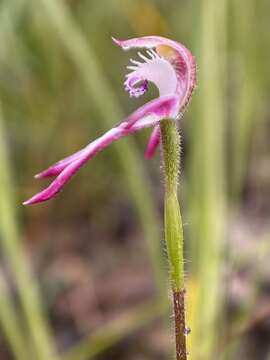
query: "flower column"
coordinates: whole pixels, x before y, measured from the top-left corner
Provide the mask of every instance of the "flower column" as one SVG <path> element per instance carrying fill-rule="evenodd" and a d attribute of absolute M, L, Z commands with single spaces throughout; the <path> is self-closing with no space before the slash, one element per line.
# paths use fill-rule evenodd
<path fill-rule="evenodd" d="M 161 122 L 160 126 L 161 130 L 163 164 L 165 179 L 164 223 L 165 229 L 165 238 L 167 246 L 167 251 L 170 269 L 170 276 L 173 295 L 175 329 L 176 355 L 176 360 L 187 360 L 186 342 L 185 309 L 185 302 L 184 296 L 185 292 L 184 285 L 184 269 L 183 246 L 183 232 L 181 215 L 177 195 L 179 170 L 180 166 L 180 135 L 179 137 L 176 121 L 167 119 Z"/>

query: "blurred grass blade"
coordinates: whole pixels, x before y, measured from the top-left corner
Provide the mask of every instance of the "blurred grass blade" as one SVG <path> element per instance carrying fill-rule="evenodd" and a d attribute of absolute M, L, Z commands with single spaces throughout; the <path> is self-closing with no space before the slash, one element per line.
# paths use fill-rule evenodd
<path fill-rule="evenodd" d="M 147 0 L 137 0 L 136 2 L 132 0 L 117 0 L 116 3 L 119 8 L 119 11 L 122 12 L 127 19 L 131 27 L 136 34 L 138 36 L 153 35 L 151 34 L 166 36 L 170 33 L 169 28 L 165 18 L 157 6 L 157 4 L 155 4 L 151 1 Z"/>
<path fill-rule="evenodd" d="M 126 337 L 139 330 L 156 319 L 165 314 L 168 309 L 167 304 L 158 302 L 141 305 L 116 318 L 117 319 L 106 325 L 92 334 L 78 345 L 64 355 L 63 354 L 62 360 L 67 360 L 96 359 L 96 356 L 105 351 Z"/>
<path fill-rule="evenodd" d="M 196 36 L 199 40 L 198 63 L 199 73 L 196 114 L 193 116 L 194 120 L 191 125 L 191 140 L 192 140 L 189 196 L 190 202 L 190 232 L 193 252 L 189 256 L 195 264 L 194 268 L 198 297 L 196 303 L 196 324 L 190 324 L 193 328 L 191 334 L 193 346 L 191 350 L 192 359 L 210 360 L 214 344 L 220 335 L 218 330 L 217 321 L 222 298 L 221 293 L 220 274 L 222 263 L 221 250 L 224 244 L 224 234 L 226 218 L 226 175 L 225 168 L 226 164 L 225 153 L 226 123 L 225 98 L 226 44 L 226 0 L 217 2 L 213 0 L 203 0 L 199 12 L 200 25 Z M 197 1 L 194 6 L 198 7 Z"/>
<path fill-rule="evenodd" d="M 19 235 L 14 206 L 14 187 L 11 174 L 6 146 L 6 138 L 4 134 L 3 119 L 2 111 L 0 107 L 0 162 L 1 166 L 0 179 L 0 226 L 2 251 L 13 275 L 18 290 L 18 294 L 31 335 L 31 340 L 36 353 L 36 359 L 44 360 L 48 360 L 52 354 L 53 348 L 47 322 L 42 309 L 40 297 L 36 282 L 31 273 Z"/>
<path fill-rule="evenodd" d="M 98 58 L 91 48 L 83 34 L 74 21 L 68 7 L 64 1 L 45 0 L 33 1 L 33 6 L 38 6 L 39 10 L 42 8 L 47 15 L 49 20 L 54 27 L 76 66 L 87 91 L 95 103 L 102 117 L 103 123 L 102 129 L 111 127 L 113 122 L 117 122 L 123 118 L 123 115 L 114 92 L 107 80 L 101 67 L 100 67 Z M 134 203 L 144 230 L 155 274 L 156 284 L 158 288 L 162 289 L 162 295 L 164 287 L 164 276 L 162 254 L 160 244 L 161 233 L 158 217 L 152 197 L 150 185 L 142 165 L 142 161 L 138 154 L 132 138 L 127 141 L 118 143 L 114 148 L 117 153 L 123 169 L 123 174 L 126 178 L 132 194 Z"/>
<path fill-rule="evenodd" d="M 256 3 L 251 0 L 247 0 L 244 7 L 239 1 L 233 2 L 234 27 L 233 46 L 235 47 L 236 59 L 236 93 L 234 98 L 238 100 L 234 102 L 235 118 L 232 123 L 232 147 L 233 151 L 232 162 L 232 177 L 231 179 L 232 193 L 237 201 L 243 190 L 244 183 L 248 165 L 248 161 L 251 150 L 251 142 L 254 128 L 258 121 L 258 112 L 260 100 L 260 88 L 258 82 L 258 54 L 256 40 L 254 37 L 257 33 L 256 16 Z"/>
<path fill-rule="evenodd" d="M 27 349 L 29 344 L 27 343 L 28 339 L 26 335 L 22 330 L 22 323 L 18 320 L 20 320 L 17 313 L 3 276 L 4 275 L 0 274 L 0 324 L 1 328 L 2 327 L 4 335 L 5 335 L 10 348 L 10 352 L 14 354 L 14 359 L 19 360 L 29 360 Z"/>
<path fill-rule="evenodd" d="M 26 0 L 11 0 L 9 1 L 2 1 L 0 8 L 0 61 L 6 63 L 10 63 L 10 48 L 15 47 L 20 48 L 21 44 L 17 41 L 16 36 L 16 27 L 17 23 L 20 19 L 26 4 Z M 20 61 L 16 56 L 15 59 L 11 59 L 19 66 Z"/>

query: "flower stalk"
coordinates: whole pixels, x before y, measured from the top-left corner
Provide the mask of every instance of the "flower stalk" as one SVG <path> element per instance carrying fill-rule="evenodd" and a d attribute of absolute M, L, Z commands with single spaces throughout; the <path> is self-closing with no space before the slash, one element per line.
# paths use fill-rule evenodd
<path fill-rule="evenodd" d="M 177 194 L 178 186 L 178 179 L 180 167 L 180 137 L 178 131 L 176 122 L 170 119 L 162 120 L 160 125 L 161 133 L 163 166 L 165 179 L 164 221 L 166 245 L 170 270 L 170 277 L 173 296 L 174 316 L 176 351 L 176 360 L 187 360 L 186 341 L 187 330 L 185 323 L 185 299 L 184 276 L 183 237 L 183 231 L 181 215 Z"/>

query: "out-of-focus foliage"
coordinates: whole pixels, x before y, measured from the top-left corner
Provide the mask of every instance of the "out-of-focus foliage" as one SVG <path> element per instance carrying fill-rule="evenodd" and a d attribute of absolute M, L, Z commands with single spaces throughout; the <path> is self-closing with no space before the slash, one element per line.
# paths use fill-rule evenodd
<path fill-rule="evenodd" d="M 159 320 L 167 310 L 164 274 L 166 266 L 160 258 L 164 246 L 161 241 L 163 188 L 160 179 L 159 155 L 151 162 L 144 160 L 143 154 L 148 132 L 115 144 L 88 164 L 54 201 L 25 209 L 20 203 L 41 188 L 43 183 L 32 179 L 33 174 L 85 145 L 157 92 L 152 86 L 145 99 L 129 100 L 122 86 L 129 54 L 124 53 L 111 42 L 111 36 L 126 38 L 151 34 L 167 36 L 186 44 L 195 55 L 198 63 L 198 86 L 188 112 L 180 125 L 183 139 L 181 194 L 186 241 L 187 309 L 191 331 L 189 341 L 191 360 L 220 359 L 266 359 L 269 355 L 269 279 L 270 231 L 269 227 L 270 159 L 269 155 L 270 79 L 268 67 L 270 52 L 269 5 L 268 1 L 161 0 L 1 0 L 0 5 L 0 141 L 0 224 L 1 254 L 0 277 L 0 320 L 1 324 L 0 359 L 47 359 L 51 356 L 72 360 L 103 359 L 166 359 L 170 350 L 170 338 L 165 323 Z"/>

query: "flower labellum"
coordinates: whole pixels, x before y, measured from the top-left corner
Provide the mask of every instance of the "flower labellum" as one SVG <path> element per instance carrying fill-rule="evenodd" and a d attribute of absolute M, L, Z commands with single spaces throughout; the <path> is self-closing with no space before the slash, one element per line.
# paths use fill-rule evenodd
<path fill-rule="evenodd" d="M 148 88 L 148 82 L 154 83 L 159 91 L 159 97 L 147 103 L 138 109 L 126 118 L 117 126 L 113 128 L 78 152 L 58 162 L 35 176 L 37 178 L 42 178 L 56 176 L 55 180 L 44 190 L 35 195 L 23 204 L 28 205 L 42 202 L 50 199 L 57 195 L 64 186 L 79 169 L 99 152 L 115 141 L 123 137 L 148 127 L 153 127 L 153 131 L 149 141 L 145 155 L 148 159 L 153 156 L 160 142 L 160 129 L 159 125 L 162 120 L 167 119 L 176 120 L 180 118 L 186 108 L 196 84 L 196 65 L 193 57 L 189 50 L 179 43 L 163 37 L 155 36 L 147 36 L 122 41 L 113 38 L 113 41 L 123 49 L 127 50 L 135 48 L 142 50 L 138 52 L 138 60 L 130 59 L 130 65 L 126 67 L 131 71 L 126 76 L 124 84 L 125 89 L 131 97 L 138 97 L 144 94 Z"/>

